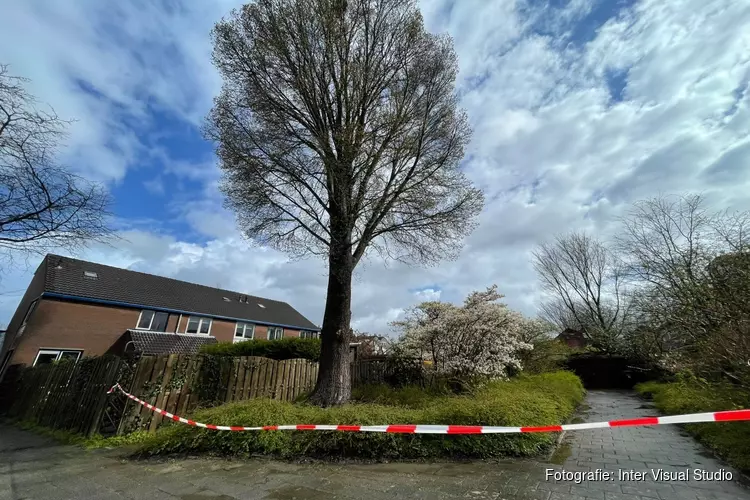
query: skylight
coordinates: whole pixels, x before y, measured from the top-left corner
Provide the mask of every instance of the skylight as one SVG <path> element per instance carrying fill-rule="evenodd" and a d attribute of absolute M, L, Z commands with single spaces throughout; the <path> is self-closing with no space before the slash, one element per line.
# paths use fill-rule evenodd
<path fill-rule="evenodd" d="M 226 302 L 231 302 L 231 299 L 227 297 L 223 297 L 223 300 Z"/>
<path fill-rule="evenodd" d="M 258 303 L 257 305 L 260 307 L 265 309 L 265 306 L 262 304 Z"/>
<path fill-rule="evenodd" d="M 96 272 L 90 271 L 84 271 L 84 277 L 88 279 L 96 279 L 98 278 L 98 274 Z"/>

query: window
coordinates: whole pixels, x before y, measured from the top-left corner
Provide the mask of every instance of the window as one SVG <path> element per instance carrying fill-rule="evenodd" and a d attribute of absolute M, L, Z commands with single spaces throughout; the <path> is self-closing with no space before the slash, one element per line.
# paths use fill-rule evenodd
<path fill-rule="evenodd" d="M 283 338 L 283 328 L 279 327 L 273 327 L 269 326 L 268 329 L 268 339 L 271 340 L 277 340 Z"/>
<path fill-rule="evenodd" d="M 210 333 L 210 329 L 212 321 L 210 318 L 192 316 L 188 318 L 187 327 L 186 325 L 185 333 L 190 334 L 196 334 L 207 335 Z"/>
<path fill-rule="evenodd" d="M 310 331 L 300 331 L 300 338 L 305 338 L 309 339 L 318 338 L 319 334 L 318 332 Z"/>
<path fill-rule="evenodd" d="M 78 350 L 50 349 L 40 349 L 34 361 L 33 366 L 49 364 L 62 360 L 69 360 L 75 362 L 81 357 L 82 351 Z"/>
<path fill-rule="evenodd" d="M 98 275 L 96 272 L 90 271 L 84 271 L 84 278 L 94 280 L 98 279 Z"/>
<path fill-rule="evenodd" d="M 250 340 L 254 339 L 254 335 L 255 325 L 251 324 L 238 322 L 236 326 L 234 338 L 234 342 L 241 342 L 246 340 Z"/>
<path fill-rule="evenodd" d="M 142 310 L 139 319 L 136 329 L 139 329 L 152 331 L 165 332 L 170 314 L 163 312 L 158 312 L 150 310 Z"/>

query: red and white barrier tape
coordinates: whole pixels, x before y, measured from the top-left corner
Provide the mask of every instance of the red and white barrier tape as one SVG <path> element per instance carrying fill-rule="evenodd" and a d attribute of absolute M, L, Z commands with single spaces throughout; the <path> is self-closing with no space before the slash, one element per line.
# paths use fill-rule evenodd
<path fill-rule="evenodd" d="M 457 425 L 312 425 L 307 424 L 297 425 L 275 425 L 256 427 L 234 426 L 225 426 L 201 423 L 180 417 L 143 401 L 125 391 L 119 384 L 115 384 L 107 393 L 112 393 L 117 389 L 130 399 L 167 418 L 189 425 L 213 430 L 232 431 L 312 430 L 367 432 L 441 434 L 477 434 L 555 432 L 618 427 L 711 422 L 750 421 L 750 410 L 748 409 L 656 417 L 648 417 L 620 420 L 587 423 L 544 426 L 514 427 Z"/>

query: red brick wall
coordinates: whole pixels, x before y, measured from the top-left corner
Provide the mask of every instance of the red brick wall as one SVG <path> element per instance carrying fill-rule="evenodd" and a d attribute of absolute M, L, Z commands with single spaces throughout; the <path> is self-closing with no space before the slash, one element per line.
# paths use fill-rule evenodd
<path fill-rule="evenodd" d="M 9 364 L 32 364 L 39 350 L 45 348 L 82 349 L 84 356 L 93 356 L 105 354 L 126 330 L 136 328 L 140 313 L 139 309 L 120 308 L 101 305 L 44 299 L 40 301 L 29 320 L 24 332 L 18 339 L 13 356 Z M 236 323 L 232 321 L 213 319 L 211 334 L 220 342 L 232 342 Z M 170 314 L 167 331 L 174 332 L 180 318 L 180 314 Z M 255 331 L 255 339 L 267 339 L 267 326 L 257 325 Z M 177 332 L 184 334 L 188 319 L 188 315 L 182 315 Z M 284 337 L 299 337 L 299 330 L 284 329 Z"/>
<path fill-rule="evenodd" d="M 218 342 L 232 342 L 237 322 L 218 319 L 213 319 L 210 334 L 216 338 Z M 267 339 L 267 326 L 256 324 L 255 331 L 255 339 Z M 284 329 L 284 337 L 299 337 L 299 330 Z M 184 315 L 180 324 L 179 333 L 184 333 L 187 325 L 188 317 Z"/>
<path fill-rule="evenodd" d="M 223 320 L 213 319 L 210 332 L 210 334 L 216 338 L 218 342 L 232 342 L 235 330 L 236 323 Z"/>
<path fill-rule="evenodd" d="M 5 360 L 6 352 L 10 349 L 14 348 L 16 333 L 27 313 L 32 302 L 40 296 L 44 290 L 46 267 L 46 262 L 44 259 L 37 269 L 9 324 L 7 329 L 3 346 L 0 349 L 0 363 Z M 9 361 L 8 366 L 13 363 L 12 357 Z M 4 374 L 0 373 L 0 377 Z"/>
<path fill-rule="evenodd" d="M 44 348 L 59 348 L 82 349 L 84 356 L 103 355 L 128 329 L 135 328 L 141 310 L 133 309 L 124 309 L 91 304 L 67 302 L 48 299 L 40 301 L 29 320 L 23 333 L 19 338 L 11 363 L 32 364 L 39 349 Z"/>
<path fill-rule="evenodd" d="M 177 323 L 179 319 L 179 314 L 170 314 L 166 330 L 168 332 L 174 332 L 176 331 Z"/>

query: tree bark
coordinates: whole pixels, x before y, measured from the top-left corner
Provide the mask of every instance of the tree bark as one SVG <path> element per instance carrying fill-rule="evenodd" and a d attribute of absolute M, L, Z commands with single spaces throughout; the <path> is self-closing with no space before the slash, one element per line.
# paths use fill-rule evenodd
<path fill-rule="evenodd" d="M 350 326 L 351 318 L 351 295 L 354 264 L 349 245 L 344 244 L 338 249 L 332 248 L 329 257 L 329 275 L 326 304 L 321 332 L 321 358 L 319 364 L 319 373 L 316 385 L 310 400 L 313 404 L 326 407 L 346 403 L 350 398 L 351 390 L 350 344 L 353 334 Z"/>

